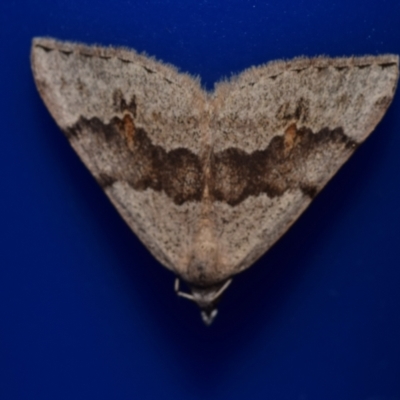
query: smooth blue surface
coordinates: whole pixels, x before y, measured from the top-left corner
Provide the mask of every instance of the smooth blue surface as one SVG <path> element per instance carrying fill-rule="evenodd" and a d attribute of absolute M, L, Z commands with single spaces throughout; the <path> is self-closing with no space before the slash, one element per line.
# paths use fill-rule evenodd
<path fill-rule="evenodd" d="M 1 173 L 0 310 L 0 399 L 177 399 L 400 400 L 400 92 L 376 131 L 330 183 L 288 234 L 251 269 L 237 277 L 221 303 L 219 316 L 211 328 L 204 327 L 195 306 L 173 295 L 173 275 L 158 265 L 122 221 L 54 123 L 36 92 L 29 65 L 30 38 L 45 35 L 82 42 L 129 46 L 157 57 L 201 78 L 205 87 L 211 90 L 215 81 L 255 64 L 295 56 L 400 53 L 400 4 L 399 0 L 279 1 L 125 1 L 9 0 L 0 2 Z"/>

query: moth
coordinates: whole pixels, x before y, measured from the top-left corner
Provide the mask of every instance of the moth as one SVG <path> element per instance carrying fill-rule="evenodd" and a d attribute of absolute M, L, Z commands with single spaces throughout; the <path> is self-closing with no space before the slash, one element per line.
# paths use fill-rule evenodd
<path fill-rule="evenodd" d="M 217 303 L 235 275 L 249 267 L 283 235 L 330 179 L 374 129 L 385 113 L 393 98 L 399 75 L 399 56 L 389 55 L 336 58 L 322 57 L 310 58 L 302 57 L 287 61 L 276 61 L 250 68 L 237 76 L 217 84 L 213 93 L 203 90 L 198 80 L 154 59 L 127 49 L 84 45 L 45 38 L 34 38 L 31 52 L 31 64 L 37 88 L 49 111 L 80 157 L 126 222 L 157 260 L 177 276 L 175 287 L 177 294 L 198 303 L 204 323 L 211 324 L 217 313 Z M 179 290 L 179 279 L 187 283 L 190 293 Z"/>

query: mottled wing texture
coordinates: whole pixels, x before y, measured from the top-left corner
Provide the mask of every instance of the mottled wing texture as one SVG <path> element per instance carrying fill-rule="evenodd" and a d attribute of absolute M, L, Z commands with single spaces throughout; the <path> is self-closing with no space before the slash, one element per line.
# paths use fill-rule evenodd
<path fill-rule="evenodd" d="M 158 260 L 172 270 L 181 265 L 191 236 L 191 219 L 195 219 L 198 211 L 198 201 L 202 195 L 204 183 L 201 160 L 204 143 L 201 127 L 204 117 L 205 96 L 196 80 L 184 74 L 179 74 L 174 68 L 140 55 L 131 50 L 98 47 L 38 38 L 33 41 L 31 61 L 37 87 L 50 112 L 82 160 L 90 170 L 125 220 Z"/>
<path fill-rule="evenodd" d="M 130 50 L 88 46 L 46 39 L 35 39 L 32 48 L 32 67 L 38 89 L 49 110 L 83 161 L 90 170 L 128 224 L 159 261 L 194 286 L 210 286 L 222 282 L 248 267 L 281 237 L 333 175 L 373 130 L 392 101 L 398 79 L 399 57 L 391 55 L 344 58 L 301 58 L 286 62 L 280 61 L 250 69 L 228 82 L 219 83 L 214 93 L 206 93 L 201 89 L 198 81 L 168 66 Z"/>
<path fill-rule="evenodd" d="M 285 232 L 304 210 L 314 197 L 373 130 L 383 116 L 392 100 L 398 79 L 399 58 L 392 55 L 347 58 L 299 58 L 287 62 L 279 61 L 247 70 L 230 82 L 223 82 L 217 86 L 213 103 L 214 109 L 211 125 L 214 141 L 214 155 L 212 192 L 215 199 L 215 213 L 220 234 L 220 262 L 230 266 L 232 273 L 236 273 L 248 267 L 269 248 Z"/>

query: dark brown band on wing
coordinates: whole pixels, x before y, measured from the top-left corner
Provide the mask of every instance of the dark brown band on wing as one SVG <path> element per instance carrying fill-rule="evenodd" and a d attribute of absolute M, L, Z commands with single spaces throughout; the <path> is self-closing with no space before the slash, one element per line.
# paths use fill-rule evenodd
<path fill-rule="evenodd" d="M 241 202 L 250 196 L 257 196 L 264 192 L 271 198 L 283 195 L 287 190 L 301 189 L 306 196 L 313 197 L 318 193 L 318 183 L 310 180 L 309 175 L 320 176 L 338 168 L 341 164 L 336 161 L 344 156 L 348 157 L 357 148 L 357 143 L 345 135 L 342 128 L 331 129 L 325 128 L 316 133 L 305 127 L 297 129 L 295 124 L 291 124 L 283 136 L 277 136 L 273 138 L 266 149 L 247 153 L 237 148 L 229 148 L 214 155 L 211 174 L 210 191 L 214 199 L 224 201 L 233 206 Z"/>
<path fill-rule="evenodd" d="M 178 205 L 191 201 L 201 201 L 206 183 L 213 200 L 225 202 L 232 206 L 239 204 L 250 196 L 257 196 L 265 192 L 270 198 L 283 195 L 288 190 L 301 189 L 306 196 L 314 197 L 319 190 L 318 183 L 309 178 L 326 174 L 330 166 L 333 174 L 340 165 L 335 160 L 350 156 L 358 144 L 345 135 L 342 128 L 331 129 L 325 128 L 316 133 L 305 127 L 298 129 L 295 124 L 290 125 L 283 136 L 277 136 L 273 138 L 266 149 L 248 153 L 238 148 L 230 148 L 213 154 L 208 162 L 212 162 L 208 183 L 205 182 L 205 165 L 198 155 L 185 148 L 178 148 L 168 152 L 160 146 L 153 144 L 144 129 L 136 128 L 131 115 L 126 114 L 123 119 L 115 117 L 107 125 L 97 118 L 86 119 L 82 118 L 65 133 L 72 140 L 78 140 L 92 162 L 96 164 L 98 171 L 96 178 L 101 186 L 105 188 L 117 181 L 127 182 L 133 189 L 140 191 L 151 189 L 155 191 L 162 191 Z M 85 140 L 80 140 L 81 136 L 85 136 Z M 106 164 L 107 171 L 103 170 Z"/>
<path fill-rule="evenodd" d="M 189 150 L 184 148 L 179 148 L 168 151 L 157 145 L 153 145 L 147 134 L 143 129 L 135 127 L 132 117 L 127 113 L 122 120 L 115 116 L 107 125 L 97 118 L 86 119 L 82 118 L 72 127 L 66 130 L 66 135 L 72 140 L 78 140 L 90 159 L 96 166 L 99 171 L 96 178 L 101 186 L 105 188 L 117 181 L 127 182 L 134 189 L 140 191 L 151 189 L 155 191 L 163 191 L 179 205 L 189 201 L 201 201 L 204 189 L 204 178 L 202 164 L 199 157 Z M 80 140 L 81 136 L 88 137 L 84 140 Z M 104 165 L 108 167 L 104 172 Z"/>

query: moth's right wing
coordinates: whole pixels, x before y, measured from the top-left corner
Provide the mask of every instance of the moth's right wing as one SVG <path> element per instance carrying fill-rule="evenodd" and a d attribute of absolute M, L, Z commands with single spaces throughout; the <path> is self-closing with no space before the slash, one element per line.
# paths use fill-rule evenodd
<path fill-rule="evenodd" d="M 231 82 L 222 83 L 217 87 L 214 102 L 214 118 L 211 125 L 214 136 L 214 163 L 212 192 L 215 199 L 215 214 L 218 219 L 221 247 L 221 261 L 231 275 L 248 267 L 280 238 L 359 145 L 373 130 L 385 113 L 392 100 L 396 88 L 399 71 L 399 57 L 394 55 L 346 58 L 302 58 L 285 62 L 279 61 L 245 71 Z"/>

